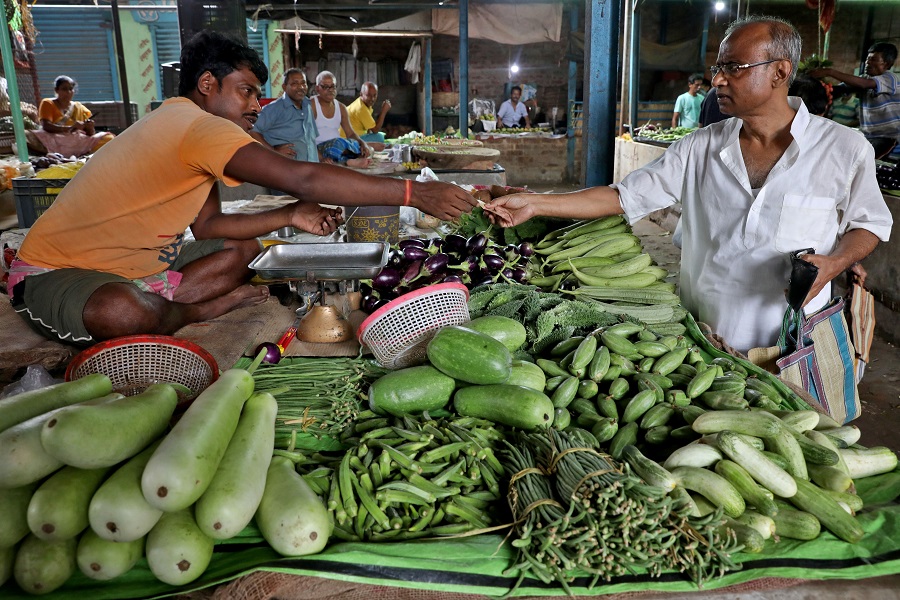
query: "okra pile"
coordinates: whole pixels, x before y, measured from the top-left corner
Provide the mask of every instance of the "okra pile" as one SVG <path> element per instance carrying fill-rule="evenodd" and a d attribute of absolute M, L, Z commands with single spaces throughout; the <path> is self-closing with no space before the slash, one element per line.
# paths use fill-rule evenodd
<path fill-rule="evenodd" d="M 491 421 L 464 417 L 430 418 L 426 412 L 420 417 L 381 417 L 365 410 L 362 416 L 342 440 L 350 449 L 332 461 L 324 457 L 313 469 L 301 468 L 308 483 L 324 497 L 334 518 L 334 537 L 348 541 L 395 541 L 476 532 L 497 524 L 496 513 L 501 497 L 500 482 L 505 472 L 495 453 L 504 435 Z"/>

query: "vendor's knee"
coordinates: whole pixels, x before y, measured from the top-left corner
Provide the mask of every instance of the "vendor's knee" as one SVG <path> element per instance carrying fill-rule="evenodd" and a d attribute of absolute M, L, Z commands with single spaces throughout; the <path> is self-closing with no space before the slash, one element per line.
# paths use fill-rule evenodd
<path fill-rule="evenodd" d="M 245 240 L 229 240 L 224 241 L 224 249 L 234 251 L 235 253 L 235 263 L 241 266 L 246 267 L 253 259 L 257 257 L 262 250 L 262 246 L 257 239 Z"/>
<path fill-rule="evenodd" d="M 115 337 L 158 332 L 163 322 L 166 300 L 154 294 L 143 292 L 134 285 L 127 283 L 110 283 L 101 287 L 93 293 L 84 308 L 83 319 L 85 327 L 95 340 L 109 339 Z"/>

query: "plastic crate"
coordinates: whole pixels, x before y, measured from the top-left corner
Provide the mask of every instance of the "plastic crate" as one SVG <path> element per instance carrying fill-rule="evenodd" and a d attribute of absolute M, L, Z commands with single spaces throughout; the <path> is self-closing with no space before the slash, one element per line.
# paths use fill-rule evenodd
<path fill-rule="evenodd" d="M 19 227 L 24 228 L 31 227 L 40 215 L 47 210 L 70 179 L 46 179 L 22 177 L 15 177 L 12 181 Z"/>

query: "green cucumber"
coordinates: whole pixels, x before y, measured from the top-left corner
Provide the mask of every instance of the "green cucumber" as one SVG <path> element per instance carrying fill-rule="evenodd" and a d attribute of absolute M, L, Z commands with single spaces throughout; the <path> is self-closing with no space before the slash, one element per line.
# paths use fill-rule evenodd
<path fill-rule="evenodd" d="M 626 446 L 635 444 L 637 440 L 638 426 L 637 422 L 632 422 L 618 428 L 618 430 L 610 441 L 609 446 L 609 452 L 612 457 L 618 460 L 622 458 L 623 451 Z"/>
<path fill-rule="evenodd" d="M 161 441 L 161 439 L 116 469 L 92 496 L 88 509 L 88 519 L 92 530 L 104 539 L 116 542 L 130 542 L 143 537 L 149 532 L 162 515 L 162 511 L 150 505 L 144 497 L 141 486 L 141 477 L 145 467 Z"/>
<path fill-rule="evenodd" d="M 818 537 L 821 531 L 821 525 L 819 520 L 813 515 L 808 512 L 784 507 L 779 507 L 777 513 L 772 517 L 775 524 L 775 533 L 777 536 L 806 541 L 812 540 Z"/>
<path fill-rule="evenodd" d="M 460 389 L 454 395 L 454 408 L 459 415 L 487 419 L 495 422 L 525 430 L 530 430 L 551 425 L 555 408 L 550 398 L 538 391 L 523 387 L 499 384 L 474 386 Z"/>
<path fill-rule="evenodd" d="M 682 364 L 687 356 L 688 352 L 688 348 L 677 348 L 668 352 L 656 360 L 652 368 L 651 372 L 656 374 L 665 376 L 672 372 L 678 365 Z"/>
<path fill-rule="evenodd" d="M 613 439 L 619 430 L 618 422 L 615 418 L 601 417 L 594 421 L 591 427 L 591 433 L 596 438 L 599 443 L 604 443 Z"/>
<path fill-rule="evenodd" d="M 721 460 L 723 456 L 720 450 L 714 446 L 703 443 L 695 443 L 686 445 L 678 448 L 673 451 L 664 462 L 663 466 L 667 469 L 671 470 L 680 466 L 687 466 L 701 468 L 711 467 Z"/>
<path fill-rule="evenodd" d="M 809 477 L 815 484 L 824 489 L 840 492 L 845 492 L 855 484 L 849 474 L 837 467 L 811 464 L 807 466 Z"/>
<path fill-rule="evenodd" d="M 798 443 L 801 449 L 803 457 L 808 464 L 818 464 L 828 466 L 833 466 L 838 465 L 840 459 L 837 451 L 816 442 L 789 426 L 785 427 Z"/>
<path fill-rule="evenodd" d="M 656 462 L 646 457 L 633 445 L 629 445 L 624 447 L 622 455 L 632 468 L 644 481 L 650 485 L 659 487 L 663 489 L 668 493 L 675 488 L 676 482 L 671 473 Z"/>
<path fill-rule="evenodd" d="M 797 493 L 790 498 L 791 503 L 801 510 L 808 512 L 815 516 L 824 527 L 839 538 L 849 543 L 854 544 L 860 541 L 864 535 L 864 531 L 856 518 L 848 513 L 832 498 L 814 484 L 801 478 L 794 477 L 797 487 Z"/>
<path fill-rule="evenodd" d="M 584 379 L 579 382 L 577 393 L 577 397 L 588 399 L 596 397 L 599 391 L 599 387 L 596 382 L 589 379 Z"/>
<path fill-rule="evenodd" d="M 655 341 L 639 341 L 634 343 L 636 350 L 645 357 L 654 358 L 660 357 L 669 352 L 671 349 L 663 343 Z"/>
<path fill-rule="evenodd" d="M 178 395 L 172 386 L 165 384 L 154 384 L 138 395 L 123 398 L 106 404 L 70 406 L 53 415 L 45 424 L 41 432 L 41 441 L 44 448 L 50 455 L 69 465 L 84 469 L 93 469 L 112 466 L 137 454 L 165 431 L 178 402 Z M 102 436 L 90 435 L 91 431 L 104 431 Z"/>
<path fill-rule="evenodd" d="M 554 417 L 552 425 L 555 429 L 563 430 L 571 424 L 571 414 L 567 408 L 555 408 L 554 413 Z"/>
<path fill-rule="evenodd" d="M 592 335 L 588 335 L 577 347 L 571 363 L 568 368 L 570 372 L 580 378 L 584 376 L 587 368 L 595 355 L 598 345 L 597 338 Z"/>
<path fill-rule="evenodd" d="M 512 360 L 510 377 L 504 383 L 508 385 L 519 385 L 540 391 L 544 390 L 546 383 L 546 376 L 543 370 L 535 363 L 523 360 Z"/>
<path fill-rule="evenodd" d="M 212 539 L 228 539 L 237 535 L 250 523 L 259 505 L 265 486 L 265 476 L 274 448 L 274 428 L 278 405 L 272 394 L 257 392 L 247 400 L 236 430 L 209 486 L 195 504 L 195 518 L 200 529 Z"/>
<path fill-rule="evenodd" d="M 777 453 L 784 457 L 788 464 L 788 472 L 793 475 L 805 479 L 809 479 L 807 464 L 800 443 L 789 430 L 786 426 L 775 435 L 765 439 L 766 449 Z"/>
<path fill-rule="evenodd" d="M 63 468 L 42 483 L 32 497 L 27 510 L 27 519 L 29 528 L 34 535 L 42 539 L 50 541 L 73 539 L 88 526 L 88 511 L 90 500 L 108 473 L 108 468 L 85 470 L 68 466 Z"/>
<path fill-rule="evenodd" d="M 0 548 L 12 547 L 27 535 L 30 531 L 27 520 L 27 510 L 31 497 L 38 486 L 37 482 L 28 485 L 10 489 L 0 488 Z"/>
<path fill-rule="evenodd" d="M 426 351 L 430 364 L 448 376 L 469 383 L 484 385 L 501 384 L 509 378 L 511 367 L 511 357 L 508 349 L 502 343 L 487 335 L 461 326 L 448 326 L 439 330 L 427 345 Z"/>
<path fill-rule="evenodd" d="M 743 497 L 746 503 L 752 506 L 760 513 L 771 518 L 779 510 L 773 500 L 764 494 L 748 472 L 738 464 L 730 460 L 722 459 L 715 464 L 715 472 L 727 479 Z"/>
<path fill-rule="evenodd" d="M 707 391 L 700 394 L 699 398 L 701 402 L 711 409 L 719 411 L 724 410 L 745 410 L 749 409 L 749 402 L 741 395 L 719 391 Z"/>
<path fill-rule="evenodd" d="M 750 473 L 753 479 L 780 497 L 789 498 L 795 494 L 797 487 L 791 475 L 776 465 L 759 451 L 734 432 L 723 431 L 718 434 L 717 445 L 722 452 Z"/>
<path fill-rule="evenodd" d="M 661 425 L 648 429 L 644 435 L 644 441 L 650 444 L 663 444 L 668 440 L 672 429 L 669 425 Z"/>
<path fill-rule="evenodd" d="M 296 471 L 293 462 L 283 457 L 274 456 L 267 472 L 265 491 L 256 514 L 256 522 L 264 538 L 275 551 L 285 556 L 301 556 L 320 552 L 326 545 L 333 527 L 328 512 L 322 501 Z"/>
<path fill-rule="evenodd" d="M 523 324 L 513 319 L 497 315 L 486 315 L 470 321 L 463 326 L 487 335 L 501 342 L 510 352 L 514 352 L 523 346 L 526 341 L 526 330 Z"/>
<path fill-rule="evenodd" d="M 556 376 L 567 377 L 571 374 L 563 368 L 555 361 L 547 359 L 538 358 L 535 362 L 547 376 L 552 377 L 558 377 Z"/>
<path fill-rule="evenodd" d="M 764 547 L 765 541 L 762 535 L 756 529 L 733 518 L 726 517 L 725 523 L 722 527 L 732 531 L 735 534 L 737 543 L 743 545 L 743 552 L 748 553 L 761 553 Z"/>
<path fill-rule="evenodd" d="M 682 466 L 671 469 L 671 474 L 675 478 L 677 485 L 700 494 L 715 505 L 721 507 L 726 515 L 735 518 L 741 515 L 746 507 L 744 499 L 728 480 L 712 471 L 702 468 Z"/>
<path fill-rule="evenodd" d="M 898 466 L 898 459 L 896 453 L 890 448 L 881 446 L 864 449 L 847 448 L 838 450 L 848 469 L 849 475 L 855 479 L 868 477 L 893 471 Z"/>
<path fill-rule="evenodd" d="M 698 415 L 691 424 L 695 431 L 702 434 L 717 433 L 724 430 L 728 430 L 747 435 L 764 438 L 772 437 L 778 433 L 783 427 L 778 418 L 765 412 L 756 412 L 740 410 L 714 410 Z"/>
<path fill-rule="evenodd" d="M 649 430 L 654 427 L 665 425 L 675 413 L 675 409 L 670 405 L 663 402 L 652 407 L 641 417 L 640 424 L 641 429 Z"/>
<path fill-rule="evenodd" d="M 253 391 L 254 381 L 250 373 L 242 369 L 229 369 L 199 395 L 165 438 L 151 457 L 142 476 L 142 487 L 145 498 L 153 506 L 163 511 L 174 512 L 191 506 L 207 488 L 236 428 L 242 407 Z"/>
<path fill-rule="evenodd" d="M 629 423 L 634 422 L 641 418 L 650 408 L 654 406 L 657 400 L 657 396 L 655 391 L 651 389 L 647 389 L 639 392 L 629 400 L 622 413 L 622 419 L 623 423 Z"/>
<path fill-rule="evenodd" d="M 368 396 L 370 409 L 379 414 L 387 413 L 399 417 L 406 415 L 418 415 L 425 411 L 432 411 L 444 408 L 449 402 L 456 387 L 455 380 L 429 364 L 401 369 L 387 373 L 378 379 L 369 386 Z"/>
<path fill-rule="evenodd" d="M 554 391 L 551 397 L 551 402 L 555 408 L 566 408 L 574 399 L 578 391 L 580 383 L 579 379 L 575 376 L 570 376 L 559 385 Z"/>
<path fill-rule="evenodd" d="M 66 583 L 76 570 L 76 550 L 77 540 L 73 538 L 65 540 L 49 541 L 38 538 L 32 534 L 25 538 L 17 550 L 13 570 L 15 581 L 27 594 L 38 595 L 49 594 Z"/>
<path fill-rule="evenodd" d="M 108 376 L 99 373 L 95 373 L 73 381 L 61 383 L 15 395 L 5 399 L 0 404 L 0 432 L 18 424 L 55 409 L 103 396 L 112 392 L 112 384 Z"/>
<path fill-rule="evenodd" d="M 772 517 L 764 515 L 753 510 L 747 509 L 737 520 L 737 521 L 754 529 L 761 535 L 764 540 L 770 539 L 775 533 L 775 523 Z M 777 506 L 775 510 L 777 513 Z"/>
<path fill-rule="evenodd" d="M 586 370 L 586 375 L 589 379 L 598 383 L 603 379 L 611 364 L 609 348 L 605 346 L 601 346 L 595 353 Z"/>
<path fill-rule="evenodd" d="M 625 337 L 615 332 L 612 327 L 601 333 L 601 343 L 608 348 L 610 352 L 626 356 L 637 352 L 633 343 Z"/>
<path fill-rule="evenodd" d="M 695 398 L 707 391 L 715 378 L 716 374 L 715 369 L 710 369 L 708 368 L 695 374 L 685 390 L 689 398 Z"/>
<path fill-rule="evenodd" d="M 618 419 L 618 408 L 614 399 L 610 395 L 602 394 L 597 397 L 596 403 L 597 407 L 597 411 L 600 415 L 611 418 Z"/>
<path fill-rule="evenodd" d="M 623 398 L 628 393 L 630 386 L 628 380 L 622 377 L 619 377 L 611 382 L 609 388 L 608 392 L 611 397 L 616 400 Z"/>
<path fill-rule="evenodd" d="M 210 563 L 213 554 L 214 540 L 202 532 L 196 523 L 193 514 L 193 509 L 189 508 L 165 513 L 147 535 L 145 549 L 146 560 L 150 570 L 157 579 L 170 585 L 184 585 L 193 581 L 202 575 Z"/>
<path fill-rule="evenodd" d="M 23 486 L 40 480 L 54 472 L 64 465 L 63 461 L 49 454 L 44 448 L 41 442 L 41 435 L 44 424 L 59 411 L 65 409 L 61 408 L 35 417 L 11 427 L 0 433 L 0 455 L 3 459 L 0 463 L 0 487 L 11 488 Z M 87 401 L 82 404 L 106 402 L 125 397 L 120 394 L 111 394 Z"/>
<path fill-rule="evenodd" d="M 76 551 L 76 561 L 79 568 L 84 575 L 91 579 L 104 581 L 113 579 L 131 570 L 137 562 L 143 555 L 145 538 L 139 538 L 131 542 L 114 542 L 101 538 L 92 530 L 88 529 L 80 538 Z"/>

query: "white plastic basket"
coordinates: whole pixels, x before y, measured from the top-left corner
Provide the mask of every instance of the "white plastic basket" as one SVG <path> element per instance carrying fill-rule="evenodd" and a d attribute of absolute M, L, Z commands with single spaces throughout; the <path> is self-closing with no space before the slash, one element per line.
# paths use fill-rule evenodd
<path fill-rule="evenodd" d="M 379 364 L 390 369 L 398 369 L 420 364 L 425 361 L 427 344 L 441 327 L 463 324 L 470 320 L 467 304 L 468 290 L 464 285 L 455 283 L 444 283 L 425 287 L 400 296 L 374 312 L 360 325 L 357 335 L 359 341 L 371 350 Z"/>

